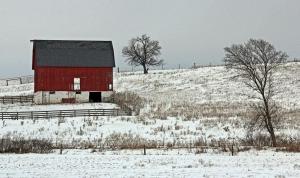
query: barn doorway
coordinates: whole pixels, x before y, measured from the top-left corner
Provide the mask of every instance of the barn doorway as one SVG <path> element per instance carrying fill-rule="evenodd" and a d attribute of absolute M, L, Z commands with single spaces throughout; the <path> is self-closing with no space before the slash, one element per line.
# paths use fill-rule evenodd
<path fill-rule="evenodd" d="M 101 92 L 90 92 L 89 95 L 89 102 L 101 102 Z"/>

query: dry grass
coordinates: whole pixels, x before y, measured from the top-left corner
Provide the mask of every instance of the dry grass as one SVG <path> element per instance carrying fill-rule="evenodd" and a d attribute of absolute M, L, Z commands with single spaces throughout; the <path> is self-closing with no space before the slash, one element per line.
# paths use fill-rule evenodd
<path fill-rule="evenodd" d="M 21 153 L 19 154 L 28 153 L 48 153 L 52 152 L 53 147 L 51 141 L 47 140 L 30 139 L 18 138 L 14 138 L 12 139 L 8 137 L 6 138 L 2 138 L 0 142 L 0 153 Z"/>
<path fill-rule="evenodd" d="M 144 106 L 145 100 L 138 95 L 132 92 L 117 92 L 119 93 L 114 92 L 112 96 L 112 101 L 117 104 L 126 112 L 128 112 L 131 116 L 132 111 L 134 115 L 139 115 L 140 111 Z"/>
<path fill-rule="evenodd" d="M 104 147 L 111 149 L 140 149 L 145 147 L 146 146 L 148 148 L 157 148 L 157 142 L 148 140 L 141 137 L 137 135 L 127 134 L 114 133 L 105 138 Z"/>
<path fill-rule="evenodd" d="M 284 147 L 278 148 L 275 150 L 277 151 L 292 152 L 298 152 L 299 154 L 300 150 L 300 144 L 290 144 L 292 145 L 288 145 Z"/>
<path fill-rule="evenodd" d="M 171 117 L 182 117 L 186 120 L 197 119 L 206 117 L 207 118 L 215 117 L 219 118 L 223 118 L 236 117 L 234 116 L 249 118 L 253 114 L 249 110 L 249 106 L 241 103 L 227 103 L 223 102 L 207 103 L 202 104 L 186 103 L 175 103 L 171 104 L 165 103 L 158 103 L 151 101 L 147 103 L 149 104 L 151 109 L 147 111 L 142 113 L 143 116 L 151 118 L 164 119 L 168 116 Z"/>

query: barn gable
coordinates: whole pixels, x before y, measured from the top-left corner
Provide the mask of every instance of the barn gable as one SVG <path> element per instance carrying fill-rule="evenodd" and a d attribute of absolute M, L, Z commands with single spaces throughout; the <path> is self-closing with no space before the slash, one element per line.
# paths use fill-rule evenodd
<path fill-rule="evenodd" d="M 113 47 L 111 41 L 89 41 L 43 40 L 33 40 L 33 52 L 32 67 L 34 71 L 34 102 L 38 104 L 73 102 L 97 102 L 109 100 L 109 96 L 113 93 L 113 67 L 115 67 L 115 63 Z"/>
<path fill-rule="evenodd" d="M 115 62 L 114 55 L 113 46 L 111 41 L 82 41 L 60 40 L 33 40 L 33 70 L 37 67 L 115 67 Z"/>

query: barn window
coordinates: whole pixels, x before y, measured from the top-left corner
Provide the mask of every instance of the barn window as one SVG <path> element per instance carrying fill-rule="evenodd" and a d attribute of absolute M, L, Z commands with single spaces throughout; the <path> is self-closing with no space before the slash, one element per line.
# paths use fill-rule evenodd
<path fill-rule="evenodd" d="M 76 94 L 81 94 L 81 91 L 76 91 Z"/>
<path fill-rule="evenodd" d="M 109 90 L 112 90 L 112 84 L 109 84 Z"/>
<path fill-rule="evenodd" d="M 74 78 L 74 90 L 80 90 L 80 78 Z"/>

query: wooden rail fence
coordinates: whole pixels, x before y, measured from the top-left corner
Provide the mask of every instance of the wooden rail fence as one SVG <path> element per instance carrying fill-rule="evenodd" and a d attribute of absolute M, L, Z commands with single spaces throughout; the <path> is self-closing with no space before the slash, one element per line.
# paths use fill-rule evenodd
<path fill-rule="evenodd" d="M 23 103 L 33 103 L 33 95 L 29 95 L 25 96 L 4 96 L 0 97 L 0 103 L 5 104 Z"/>
<path fill-rule="evenodd" d="M 120 116 L 129 115 L 129 114 L 120 109 L 80 109 L 78 110 L 62 110 L 42 111 L 34 111 L 14 112 L 0 112 L 0 117 L 2 120 L 7 119 L 11 119 L 15 120 L 20 119 L 44 119 L 55 118 L 76 117 L 81 117 L 102 116 Z"/>

